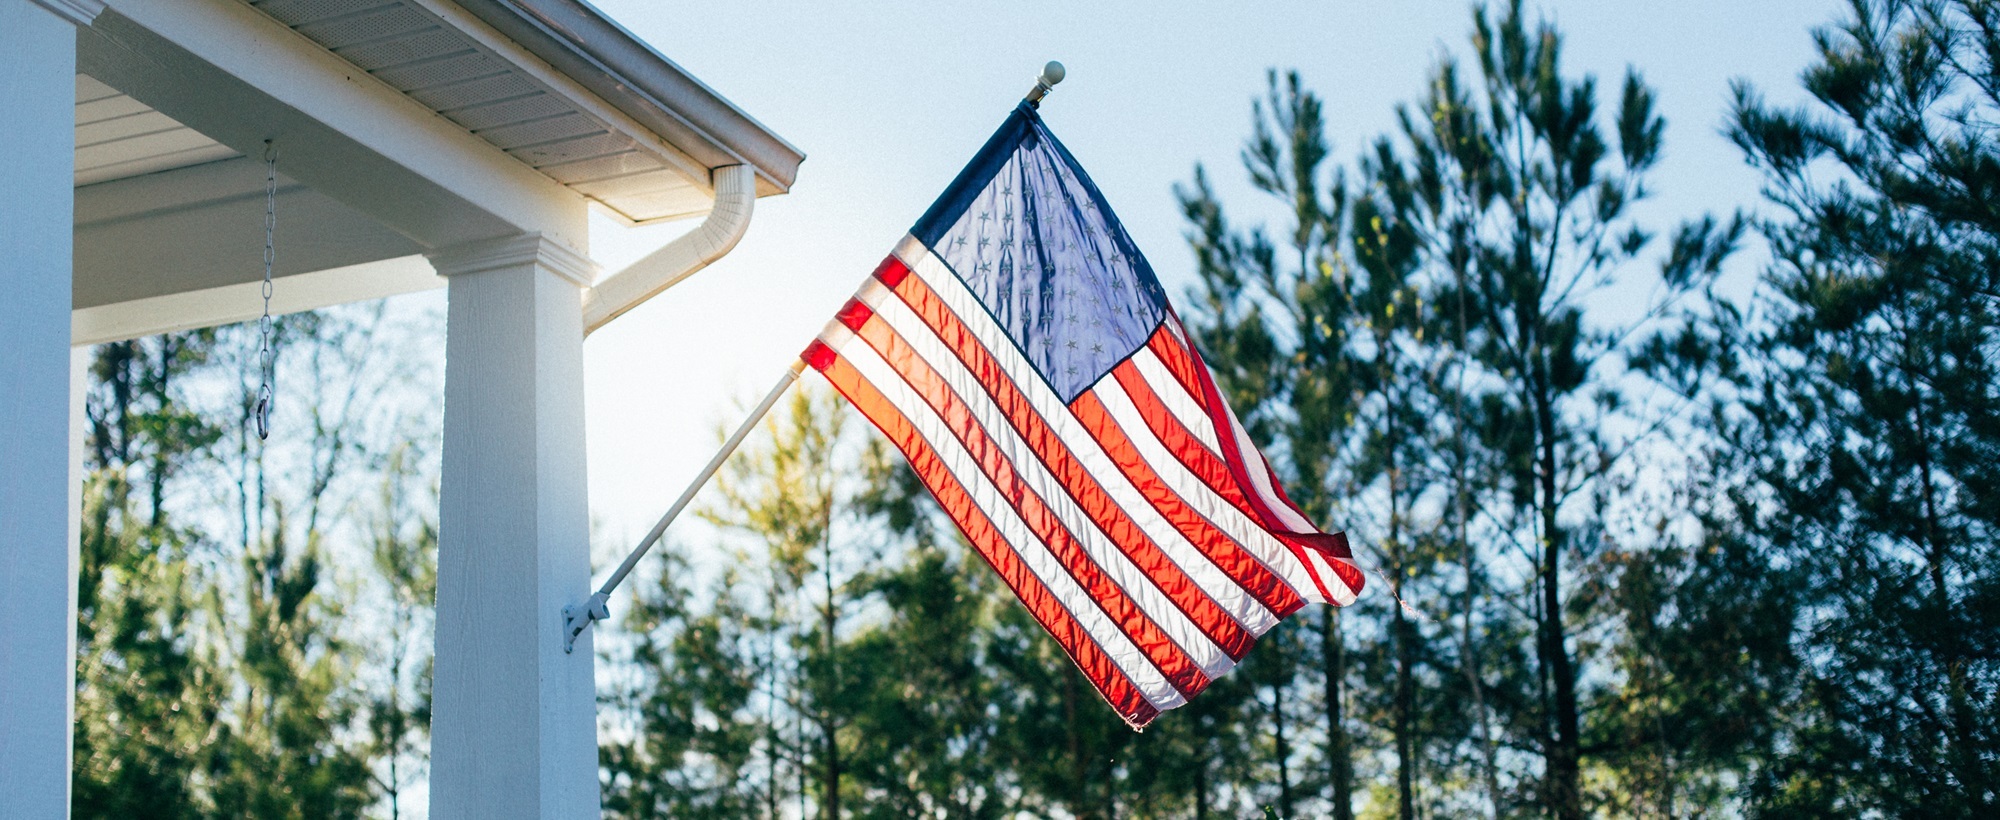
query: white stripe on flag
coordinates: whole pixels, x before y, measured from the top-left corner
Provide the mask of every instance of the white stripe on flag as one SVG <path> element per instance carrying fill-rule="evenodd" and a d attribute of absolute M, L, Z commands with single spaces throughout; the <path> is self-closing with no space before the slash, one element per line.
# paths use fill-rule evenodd
<path fill-rule="evenodd" d="M 1308 522 L 1279 497 L 1271 484 L 1270 471 L 1260 451 L 1250 438 L 1233 411 L 1225 400 L 1221 409 L 1227 416 L 1243 462 L 1242 468 L 1250 480 L 1254 491 L 1258 494 L 1266 507 L 1270 509 L 1287 531 L 1297 533 L 1319 533 L 1318 529 Z"/>
<path fill-rule="evenodd" d="M 1318 575 L 1325 580 L 1328 591 L 1333 598 L 1333 603 L 1338 606 L 1348 606 L 1356 600 L 1356 594 L 1333 568 L 1326 557 L 1316 550 L 1308 547 L 1302 550 Z"/>
<path fill-rule="evenodd" d="M 1199 403 L 1150 348 L 1143 348 L 1131 358 L 1132 363 L 1172 415 L 1200 441 L 1218 460 L 1222 457 L 1213 422 L 1201 408 Z"/>
<path fill-rule="evenodd" d="M 1270 472 L 1261 452 L 1250 440 L 1231 407 L 1223 401 L 1222 411 L 1231 423 L 1227 434 L 1234 436 L 1239 451 L 1244 454 L 1244 470 L 1252 480 L 1251 489 L 1289 531 L 1296 533 L 1320 533 L 1319 529 L 1307 521 L 1278 496 L 1270 482 Z M 1310 547 L 1301 549 L 1313 574 L 1324 582 L 1332 603 L 1345 607 L 1356 600 L 1356 594 L 1331 567 L 1326 557 Z M 1213 429 L 1211 421 L 1190 425 L 1188 417 L 1181 415 L 1183 408 L 1165 397 L 1169 395 L 1193 401 L 1183 385 L 1169 373 L 1156 380 L 1149 371 L 1147 381 L 1186 427 L 1203 432 Z M 1177 318 L 1170 317 L 1166 324 L 1173 335 L 1184 347 L 1191 347 Z M 1307 599 L 1330 603 L 1315 587 L 1298 588 Z M 1215 440 L 1204 437 L 1202 441 L 1212 447 L 1217 447 Z M 1155 362 L 1164 373 L 1164 364 Z M 1197 362 L 1196 366 L 1205 368 L 1205 363 Z M 1253 454 L 1257 463 L 1249 463 Z"/>

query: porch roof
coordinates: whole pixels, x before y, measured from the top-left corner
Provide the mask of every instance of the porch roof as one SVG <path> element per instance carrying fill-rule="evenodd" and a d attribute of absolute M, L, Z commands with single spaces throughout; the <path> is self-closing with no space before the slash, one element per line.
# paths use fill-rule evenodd
<path fill-rule="evenodd" d="M 300 310 L 439 286 L 420 254 L 521 233 L 539 233 L 586 254 L 585 205 L 627 224 L 646 224 L 701 215 L 716 207 L 716 169 L 737 165 L 752 171 L 756 197 L 788 192 L 804 154 L 583 0 L 104 0 L 104 11 L 79 31 L 77 44 L 74 286 L 78 344 L 249 319 L 262 304 L 250 296 L 261 273 L 265 140 L 276 140 L 279 162 L 276 311 Z"/>
<path fill-rule="evenodd" d="M 378 80 L 631 224 L 646 224 L 705 213 L 713 197 L 710 174 L 714 168 L 745 163 L 755 169 L 760 197 L 787 192 L 804 154 L 619 25 L 581 0 L 468 0 L 455 4 L 417 0 L 247 0 L 255 8 Z M 83 73 L 77 88 L 78 186 L 242 156 L 233 150 Z"/>

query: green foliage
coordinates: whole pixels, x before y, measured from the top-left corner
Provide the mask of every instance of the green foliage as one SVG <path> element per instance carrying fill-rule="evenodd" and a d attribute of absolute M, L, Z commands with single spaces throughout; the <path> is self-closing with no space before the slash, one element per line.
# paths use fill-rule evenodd
<path fill-rule="evenodd" d="M 621 695 L 639 720 L 631 742 L 605 745 L 606 809 L 622 817 L 775 815 L 790 799 L 815 799 L 826 813 L 836 812 L 843 785 L 844 678 L 839 664 L 841 611 L 848 583 L 837 584 L 830 549 L 836 509 L 834 450 L 843 425 L 833 398 L 801 392 L 771 420 L 772 438 L 749 444 L 717 479 L 718 503 L 700 510 L 702 518 L 747 539 L 757 551 L 739 550 L 712 589 L 698 594 L 687 576 L 686 562 L 670 546 L 667 572 L 634 610 L 629 624 L 639 636 L 632 664 L 641 674 L 641 686 Z M 697 597 L 714 602 L 703 609 L 691 605 Z"/>
<path fill-rule="evenodd" d="M 226 698 L 229 680 L 215 668 L 215 650 L 203 640 L 200 585 L 184 569 L 196 535 L 175 524 L 164 505 L 169 475 L 179 466 L 202 457 L 220 433 L 179 401 L 179 380 L 208 360 L 213 344 L 213 333 L 164 336 L 150 344 L 127 342 L 102 347 L 93 362 L 89 414 L 91 428 L 81 545 L 73 804 L 80 816 L 197 817 L 203 751 L 213 742 L 212 725 Z"/>
<path fill-rule="evenodd" d="M 600 742 L 600 763 L 607 779 L 602 797 L 606 813 L 621 817 L 739 817 L 756 815 L 759 807 L 776 800 L 758 793 L 760 780 L 767 790 L 776 788 L 771 749 L 759 760 L 759 745 L 774 729 L 761 723 L 751 704 L 759 686 L 760 670 L 749 657 L 749 615 L 737 605 L 740 581 L 732 571 L 720 584 L 714 607 L 705 612 L 693 612 L 686 583 L 687 563 L 677 551 L 663 550 L 669 558 L 658 586 L 639 596 L 625 624 L 637 637 L 631 662 L 648 676 L 640 687 L 609 703 L 638 715 L 637 735 L 631 742 Z"/>
<path fill-rule="evenodd" d="M 1272 693 L 1318 694 L 1325 718 L 1291 730 L 1320 744 L 1330 775 L 1330 814 L 1346 815 L 1359 797 L 1347 782 L 1372 736 L 1349 721 L 1381 728 L 1393 750 L 1395 814 L 1529 808 L 1574 818 L 1634 787 L 1625 767 L 1607 768 L 1630 741 L 1589 720 L 1625 696 L 1587 665 L 1618 654 L 1578 628 L 1616 607 L 1611 521 L 1631 511 L 1625 481 L 1655 422 L 1617 375 L 1650 324 L 1688 298 L 1700 299 L 1745 230 L 1743 220 L 1704 217 L 1678 227 L 1660 260 L 1658 298 L 1636 318 L 1612 322 L 1591 307 L 1600 293 L 1632 278 L 1654 235 L 1630 217 L 1666 134 L 1651 87 L 1629 70 L 1610 111 L 1600 109 L 1596 79 L 1564 70 L 1561 33 L 1514 3 L 1473 14 L 1471 78 L 1452 57 L 1440 62 L 1422 99 L 1399 111 L 1399 131 L 1368 143 L 1349 173 L 1328 165 L 1320 103 L 1295 76 L 1272 76 L 1269 96 L 1256 104 L 1244 160 L 1251 183 L 1283 209 L 1282 243 L 1231 225 L 1202 168 L 1180 195 L 1202 283 L 1194 293 L 1196 335 L 1232 403 L 1275 454 L 1289 490 L 1311 514 L 1352 532 L 1364 563 L 1379 565 L 1379 597 L 1344 615 L 1315 649 L 1319 660 L 1268 678 Z M 1274 745 L 1280 814 L 1295 813 L 1282 742 Z M 1276 709 L 1265 722 L 1283 739 L 1287 713 Z"/>
<path fill-rule="evenodd" d="M 423 493 L 413 505 L 409 486 L 418 478 L 418 449 L 412 444 L 392 447 L 380 464 L 381 481 L 376 506 L 378 513 L 367 537 L 373 566 L 388 595 L 388 622 L 381 640 L 374 642 L 374 662 L 385 674 L 386 682 L 367 695 L 365 706 L 367 741 L 362 751 L 376 764 L 372 780 L 389 805 L 391 818 L 400 816 L 402 791 L 416 783 L 428 753 L 432 668 L 431 647 L 426 634 L 435 604 L 438 528 L 423 510 L 435 508 L 436 493 Z"/>
<path fill-rule="evenodd" d="M 391 815 L 407 776 L 394 773 L 380 789 L 371 781 L 377 757 L 421 763 L 428 647 L 413 653 L 402 637 L 430 606 L 434 513 L 414 511 L 397 499 L 425 475 L 400 454 L 384 469 L 355 460 L 386 449 L 378 435 L 400 438 L 412 433 L 395 403 L 372 400 L 404 387 L 410 373 L 364 366 L 376 334 L 388 326 L 380 310 L 290 316 L 281 322 L 285 348 L 309 388 L 288 394 L 301 398 L 271 447 L 259 446 L 247 430 L 249 335 L 234 327 L 103 345 L 95 353 L 87 406 L 89 425 L 79 608 L 74 813 L 83 817 L 358 817 L 384 797 Z M 357 553 L 355 512 L 372 511 L 382 519 L 374 546 L 395 613 L 377 621 L 397 636 L 389 691 L 377 697 L 357 671 L 375 666 L 345 634 L 354 588 L 335 582 L 334 556 Z M 345 495 L 364 473 L 382 477 L 379 510 Z"/>
<path fill-rule="evenodd" d="M 215 620 L 241 618 L 228 655 L 241 691 L 219 721 L 217 740 L 208 750 L 211 796 L 220 815 L 288 818 L 313 816 L 358 817 L 369 801 L 366 759 L 341 744 L 334 735 L 354 721 L 357 708 L 345 691 L 347 647 L 331 634 L 331 622 L 339 616 L 338 608 L 318 598 L 322 558 L 318 545 L 310 541 L 295 559 L 288 555 L 282 507 L 278 509 L 274 536 L 243 555 L 241 612 L 232 613 L 219 592 L 209 599 Z"/>
<path fill-rule="evenodd" d="M 1687 626 L 1659 616 L 1644 620 L 1666 649 L 1660 668 L 1729 709 L 1688 701 L 1665 711 L 1698 727 L 1734 727 L 1704 752 L 1741 773 L 1749 812 L 1764 815 L 1976 817 L 1992 814 L 2000 800 L 2000 636 L 2000 592 L 1994 571 L 2000 444 L 1996 320 L 2000 320 L 2000 222 L 1993 219 L 2000 151 L 1993 141 L 2000 7 L 1990 2 L 1891 2 L 1853 2 L 1846 20 L 1816 32 L 1817 60 L 1802 76 L 1813 103 L 1795 110 L 1773 108 L 1748 86 L 1738 86 L 1728 134 L 1766 178 L 1765 195 L 1777 214 L 1757 224 L 1774 256 L 1751 312 L 1718 305 L 1651 341 L 1647 366 L 1700 407 L 1716 476 L 1698 505 L 1704 526 L 1693 565 L 1672 573 L 1659 601 L 1700 618 Z M 1682 654 L 1706 643 L 1709 658 Z"/>

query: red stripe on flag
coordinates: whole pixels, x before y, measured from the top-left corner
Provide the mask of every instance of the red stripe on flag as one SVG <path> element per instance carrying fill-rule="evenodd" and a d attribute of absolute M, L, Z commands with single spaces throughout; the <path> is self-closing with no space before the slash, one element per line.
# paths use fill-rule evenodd
<path fill-rule="evenodd" d="M 1238 497 L 1252 505 L 1251 510 L 1308 568 L 1322 594 L 1332 600 L 1323 580 L 1313 570 L 1303 551 L 1309 549 L 1344 559 L 1351 556 L 1344 534 L 1328 535 L 1316 532 L 1292 532 L 1269 505 L 1245 470 L 1261 468 L 1276 499 L 1302 520 L 1310 520 L 1289 496 L 1269 463 L 1256 453 L 1257 464 L 1252 466 L 1238 445 L 1227 407 L 1199 354 L 1164 327 L 1148 341 L 1148 346 L 1208 413 L 1222 451 L 1221 465 L 1229 471 L 1240 491 Z M 1344 560 L 1327 562 L 1352 592 L 1359 594 L 1364 580 L 1359 570 Z M 1195 447 L 1185 452 L 1197 460 L 1207 449 L 1194 441 Z M 1207 480 L 1211 468 L 1184 461 Z M 1179 323 L 1178 317 L 1170 317 L 1169 322 Z M 1177 456 L 1184 451 L 1174 448 Z"/>
<path fill-rule="evenodd" d="M 1172 412 L 1137 368 L 1128 360 L 1114 369 L 1113 373 L 1156 437 L 1193 473 L 1231 504 L 1254 520 L 1262 518 L 1246 498 L 1247 489 L 1240 486 L 1226 464 Z M 1164 327 L 1155 336 L 1167 335 Z"/>
<path fill-rule="evenodd" d="M 1260 458 L 1270 486 L 1280 502 L 1282 503 L 1302 520 L 1311 520 L 1297 504 L 1289 498 L 1282 482 L 1269 462 Z"/>
<path fill-rule="evenodd" d="M 1177 341 L 1168 338 L 1163 345 L 1161 336 L 1157 334 L 1149 343 L 1165 361 L 1168 357 L 1160 352 L 1160 348 L 1166 348 L 1190 362 L 1200 391 L 1193 394 L 1201 397 L 1215 427 L 1224 462 L 1269 530 L 1276 534 L 1301 563 L 1305 565 L 1321 597 L 1330 602 L 1335 599 L 1304 554 L 1305 547 L 1295 541 L 1283 538 L 1283 534 L 1290 530 L 1269 507 L 1257 491 L 1245 469 L 1249 463 L 1239 447 L 1228 409 L 1206 367 L 1192 349 L 1182 347 Z M 1273 480 L 1273 490 L 1282 496 L 1282 487 Z M 1253 453 L 1257 460 L 1262 465 L 1262 455 Z M 1169 321 L 1178 321 L 1177 317 L 1170 317 Z"/>
<path fill-rule="evenodd" d="M 809 366 L 818 371 L 824 371 L 836 358 L 837 354 L 823 342 L 818 339 L 814 339 L 803 352 L 801 356 Z"/>
<path fill-rule="evenodd" d="M 1164 327 L 1149 340 L 1148 345 L 1203 405 L 1215 430 L 1222 462 L 1240 488 L 1259 520 L 1272 532 L 1283 532 L 1289 530 L 1256 490 L 1244 467 L 1249 463 L 1238 445 L 1228 408 L 1204 365 L 1193 351 L 1180 345 Z M 1186 381 L 1191 377 L 1193 381 L 1191 385 Z"/>
<path fill-rule="evenodd" d="M 1209 679 L 1189 657 L 1089 555 L 1065 525 L 1017 474 L 1006 453 L 992 440 L 964 402 L 923 359 L 879 317 L 856 329 L 857 337 L 867 342 L 942 418 L 1033 531 L 1080 585 L 1141 649 L 1177 690 L 1190 697 L 1207 687 Z M 1178 580 L 1180 586 L 1192 588 L 1192 582 L 1154 549 L 1144 550 L 1154 561 L 1142 561 L 1138 550 L 1119 544 L 1144 573 L 1164 590 L 1171 584 L 1159 583 L 1164 577 Z M 1081 494 L 1071 491 L 1080 508 L 1118 508 L 1093 483 Z M 1234 621 L 1218 609 L 1210 616 L 1234 628 Z M 1228 630 L 1211 626 L 1191 616 L 1204 633 Z M 1241 656 L 1223 645 L 1233 660 Z"/>
<path fill-rule="evenodd" d="M 1119 715 L 1136 727 L 1147 724 L 1159 713 L 1023 562 L 907 419 L 844 360 L 836 358 L 818 370 L 903 453 L 914 471 L 987 563 L 996 571 Z"/>
<path fill-rule="evenodd" d="M 836 314 L 837 320 L 852 330 L 858 331 L 873 315 L 873 310 L 855 298 L 850 298 Z"/>
<path fill-rule="evenodd" d="M 893 290 L 977 379 L 1027 443 L 1110 540 L 1119 546 L 1201 630 L 1235 659 L 1255 639 L 1161 551 L 1128 514 L 1111 499 L 1037 411 L 987 349 L 920 277 L 910 276 Z"/>
<path fill-rule="evenodd" d="M 1351 562 L 1351 549 L 1345 534 L 1341 532 L 1330 534 L 1301 534 L 1277 533 L 1279 538 L 1297 543 L 1303 548 L 1317 551 L 1329 557 L 1327 563 L 1349 589 L 1358 593 L 1365 583 L 1364 573 Z"/>
<path fill-rule="evenodd" d="M 872 275 L 892 289 L 911 273 L 908 267 L 896 256 L 892 253 L 879 265 Z"/>
<path fill-rule="evenodd" d="M 1205 411 L 1213 413 L 1214 409 L 1202 387 L 1202 379 L 1200 373 L 1205 367 L 1188 347 L 1184 346 L 1164 324 L 1147 342 L 1147 346 L 1175 377 L 1186 391 Z M 1218 432 L 1226 436 L 1227 428 Z M 1168 321 L 1178 321 L 1171 316 Z"/>
<path fill-rule="evenodd" d="M 1121 470 L 1156 509 L 1225 574 L 1280 619 L 1300 609 L 1305 603 L 1293 590 L 1232 538 L 1195 510 L 1147 464 L 1092 390 L 1079 395 L 1070 405 L 1077 419 L 1101 442 Z M 1224 647 L 1239 661 L 1250 644 L 1246 642 L 1239 647 Z"/>

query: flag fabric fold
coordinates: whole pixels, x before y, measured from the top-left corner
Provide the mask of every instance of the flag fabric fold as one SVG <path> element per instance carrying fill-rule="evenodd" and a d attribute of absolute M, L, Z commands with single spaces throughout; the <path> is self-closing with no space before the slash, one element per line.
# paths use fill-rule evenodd
<path fill-rule="evenodd" d="M 1256 638 L 1308 603 L 1349 605 L 1364 585 L 1342 535 L 1324 533 L 1300 514 L 1223 399 L 1154 274 L 1087 175 L 1028 104 L 1021 104 L 802 355 L 903 453 L 950 518 L 1119 715 L 1136 729 L 1192 697 L 1241 660 Z"/>

